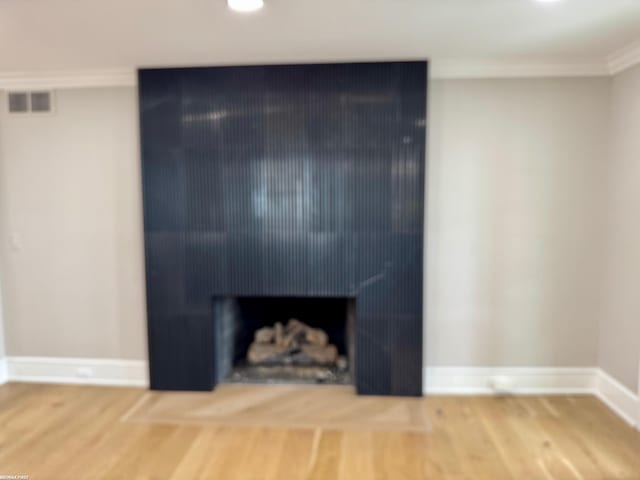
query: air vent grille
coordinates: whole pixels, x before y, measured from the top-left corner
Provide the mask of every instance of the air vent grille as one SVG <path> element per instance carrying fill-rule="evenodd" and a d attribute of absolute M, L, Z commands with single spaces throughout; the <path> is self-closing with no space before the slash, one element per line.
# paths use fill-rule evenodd
<path fill-rule="evenodd" d="M 41 114 L 52 113 L 53 109 L 53 97 L 52 92 L 46 91 L 35 91 L 31 92 L 8 92 L 8 109 L 10 114 L 28 114 L 26 113 Z"/>
<path fill-rule="evenodd" d="M 35 113 L 46 113 L 51 112 L 51 96 L 50 92 L 31 92 L 30 96 L 31 104 L 31 111 Z"/>
<path fill-rule="evenodd" d="M 9 102 L 9 113 L 27 113 L 29 110 L 29 101 L 28 94 L 24 92 L 14 92 L 8 94 Z"/>

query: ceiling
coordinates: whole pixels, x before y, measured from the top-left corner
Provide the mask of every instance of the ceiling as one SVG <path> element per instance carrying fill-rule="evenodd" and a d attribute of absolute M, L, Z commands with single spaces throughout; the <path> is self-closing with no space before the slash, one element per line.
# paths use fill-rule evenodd
<path fill-rule="evenodd" d="M 266 0 L 266 7 L 256 14 L 240 14 L 229 11 L 224 0 L 0 0 L 0 73 L 102 69 L 132 69 L 141 66 L 164 66 L 387 59 L 433 59 L 436 72 L 465 76 L 464 72 L 519 72 L 531 71 L 594 74 L 606 71 L 615 53 L 640 39 L 640 0 L 561 0 L 557 3 L 540 3 L 534 0 Z"/>

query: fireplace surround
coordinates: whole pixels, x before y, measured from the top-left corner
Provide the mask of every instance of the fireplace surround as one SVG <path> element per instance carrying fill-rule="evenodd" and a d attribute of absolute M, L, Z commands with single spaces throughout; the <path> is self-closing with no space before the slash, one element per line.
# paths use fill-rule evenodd
<path fill-rule="evenodd" d="M 239 347 L 221 328 L 220 312 L 249 299 L 346 299 L 355 305 L 352 330 L 353 351 L 343 352 L 352 355 L 353 381 L 359 394 L 421 395 L 422 391 L 422 301 L 427 62 L 366 63 L 162 69 L 146 69 L 139 72 L 148 329 L 151 389 L 210 390 L 231 372 L 237 359 L 224 350 Z"/>

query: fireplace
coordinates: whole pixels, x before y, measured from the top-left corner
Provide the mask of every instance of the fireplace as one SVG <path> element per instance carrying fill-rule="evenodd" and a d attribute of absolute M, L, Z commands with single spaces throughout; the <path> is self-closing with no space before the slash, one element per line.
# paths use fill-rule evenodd
<path fill-rule="evenodd" d="M 264 381 L 279 380 L 353 382 L 359 394 L 422 395 L 423 277 L 427 62 L 397 62 L 151 69 L 139 71 L 148 334 L 151 389 L 211 391 L 219 382 L 256 378 L 258 369 Z M 291 319 L 315 330 L 291 343 L 284 341 Z M 259 345 L 253 349 L 272 359 L 266 364 L 248 363 L 247 353 L 261 328 Z M 337 362 L 319 361 L 312 365 L 307 357 L 332 359 L 334 345 Z"/>
<path fill-rule="evenodd" d="M 355 299 L 346 297 L 338 298 L 306 297 L 218 297 L 213 300 L 214 324 L 216 343 L 217 382 L 248 383 L 267 383 L 274 382 L 351 384 L 353 380 Z"/>

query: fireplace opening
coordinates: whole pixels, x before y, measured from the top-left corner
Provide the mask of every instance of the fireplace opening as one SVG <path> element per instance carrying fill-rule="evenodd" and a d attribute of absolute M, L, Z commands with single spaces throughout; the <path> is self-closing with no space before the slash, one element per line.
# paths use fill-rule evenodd
<path fill-rule="evenodd" d="M 317 383 L 352 384 L 354 357 L 353 330 L 355 315 L 355 299 L 343 297 L 337 298 L 301 297 L 226 297 L 214 299 L 214 309 L 217 355 L 215 362 L 218 382 L 245 383 Z"/>

